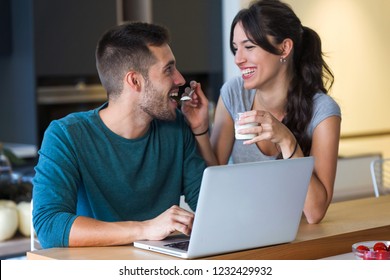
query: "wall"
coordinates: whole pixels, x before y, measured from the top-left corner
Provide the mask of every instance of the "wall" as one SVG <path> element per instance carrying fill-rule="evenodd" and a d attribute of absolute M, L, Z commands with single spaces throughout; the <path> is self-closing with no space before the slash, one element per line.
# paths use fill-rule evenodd
<path fill-rule="evenodd" d="M 35 95 L 35 79 L 33 61 L 33 34 L 32 1 L 24 0 L 13 0 L 11 3 L 12 48 L 9 54 L 0 56 L 0 141 L 7 142 L 16 142 L 32 144 L 36 144 L 36 128 Z"/>
<path fill-rule="evenodd" d="M 240 71 L 234 62 L 234 57 L 231 52 L 229 47 L 230 31 L 230 26 L 238 10 L 243 7 L 247 6 L 248 4 L 242 3 L 238 0 L 222 0 L 222 16 L 223 24 L 222 35 L 223 33 L 222 40 L 223 60 L 224 77 L 223 75 L 224 81 L 226 81 L 235 76 L 240 75 Z"/>
<path fill-rule="evenodd" d="M 376 0 L 367 1 L 363 0 L 313 0 L 309 1 L 303 0 L 287 0 L 292 6 L 304 25 L 310 26 L 318 32 L 323 42 L 323 49 L 327 56 L 329 64 L 335 73 L 335 84 L 331 93 L 339 103 L 342 109 L 343 118 L 342 125 L 342 135 L 348 135 L 370 133 L 380 131 L 390 132 L 390 86 L 388 82 L 388 68 L 390 64 L 390 57 L 388 53 L 388 47 L 390 43 L 390 1 Z"/>
<path fill-rule="evenodd" d="M 388 68 L 390 64 L 390 57 L 387 50 L 390 43 L 390 1 L 374 0 L 369 1 L 361 0 L 313 0 L 309 1 L 301 0 L 286 0 L 300 17 L 303 24 L 311 27 L 317 31 L 322 39 L 323 49 L 327 56 L 327 60 L 335 75 L 335 83 L 331 93 L 341 106 L 342 114 L 342 138 L 340 142 L 340 154 L 344 156 L 360 154 L 380 153 L 385 157 L 390 157 L 390 111 L 388 107 L 390 103 L 390 85 L 388 81 Z M 346 137 L 353 136 L 376 134 L 378 132 L 384 135 L 368 137 Z"/>
<path fill-rule="evenodd" d="M 342 115 L 342 122 L 340 148 L 340 155 L 364 154 L 381 152 L 385 157 L 390 157 L 390 111 L 388 107 L 390 103 L 390 85 L 387 81 L 388 69 L 390 62 L 390 57 L 386 51 L 390 42 L 390 1 L 376 0 L 367 1 L 363 0 L 285 0 L 286 3 L 290 4 L 304 25 L 311 27 L 318 32 L 322 39 L 323 49 L 326 55 L 326 59 L 335 74 L 335 82 L 330 94 L 341 105 Z M 224 38 L 224 71 L 226 80 L 239 73 L 236 66 L 232 63 L 233 57 L 228 49 L 228 38 Z M 234 4 L 228 5 L 233 8 L 224 14 L 224 35 L 230 28 L 232 14 L 237 12 L 240 7 L 246 7 L 252 0 L 226 0 Z M 350 138 L 350 136 L 365 136 L 373 134 L 385 134 L 372 137 L 360 137 Z M 226 58 L 231 60 L 226 64 Z"/>

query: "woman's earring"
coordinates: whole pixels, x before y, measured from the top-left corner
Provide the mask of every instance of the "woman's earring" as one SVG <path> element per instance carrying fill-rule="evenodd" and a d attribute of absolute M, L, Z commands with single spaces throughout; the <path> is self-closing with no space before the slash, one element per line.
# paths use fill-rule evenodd
<path fill-rule="evenodd" d="M 282 64 L 287 62 L 287 59 L 283 57 L 280 57 L 280 63 L 282 63 Z"/>

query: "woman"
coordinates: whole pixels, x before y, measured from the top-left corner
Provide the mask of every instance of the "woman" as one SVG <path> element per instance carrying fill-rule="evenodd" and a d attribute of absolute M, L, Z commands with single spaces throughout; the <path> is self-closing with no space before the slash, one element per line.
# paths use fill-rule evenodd
<path fill-rule="evenodd" d="M 208 102 L 198 83 L 190 84 L 195 90 L 192 101 L 184 103 L 182 108 L 197 139 L 200 150 L 208 165 L 227 164 L 230 158 L 233 163 L 314 156 L 315 164 L 304 208 L 304 213 L 309 223 L 319 223 L 325 215 L 332 198 L 336 170 L 341 119 L 341 113 L 338 105 L 327 93 L 333 82 L 333 74 L 323 59 L 320 39 L 317 33 L 311 29 L 303 26 L 291 8 L 283 2 L 272 0 L 261 0 L 253 3 L 248 9 L 241 10 L 234 19 L 231 26 L 230 46 L 235 58 L 236 65 L 241 69 L 242 75 L 229 81 L 222 87 L 220 97 L 217 105 L 211 137 L 207 133 L 208 122 L 207 111 Z M 239 122 L 243 124 L 255 122 L 257 126 L 240 130 L 242 134 L 258 134 L 252 140 L 235 140 L 234 119 L 237 112 L 245 112 Z"/>

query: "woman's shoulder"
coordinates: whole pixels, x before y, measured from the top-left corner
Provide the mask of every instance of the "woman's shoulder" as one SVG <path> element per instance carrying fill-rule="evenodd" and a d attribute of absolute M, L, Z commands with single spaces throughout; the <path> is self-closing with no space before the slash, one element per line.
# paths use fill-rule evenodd
<path fill-rule="evenodd" d="M 313 101 L 315 111 L 329 111 L 333 113 L 335 115 L 341 115 L 341 112 L 340 107 L 333 97 L 327 94 L 321 92 L 314 94 Z"/>
<path fill-rule="evenodd" d="M 244 88 L 244 83 L 243 79 L 239 76 L 238 76 L 226 81 L 221 90 L 221 96 L 226 108 L 228 109 L 233 116 L 237 112 L 241 112 L 250 110 L 252 106 L 255 94 L 255 90 L 249 90 Z"/>
<path fill-rule="evenodd" d="M 225 90 L 232 89 L 242 89 L 243 87 L 243 80 L 240 76 L 236 76 L 228 80 L 223 84 L 222 89 L 227 89 Z"/>
<path fill-rule="evenodd" d="M 313 114 L 312 119 L 309 125 L 308 130 L 309 135 L 313 134 L 314 130 L 318 125 L 320 123 L 324 120 L 328 118 L 333 116 L 337 116 L 341 118 L 341 111 L 339 106 L 335 100 L 330 96 L 324 93 L 318 93 L 314 95 L 313 100 Z"/>

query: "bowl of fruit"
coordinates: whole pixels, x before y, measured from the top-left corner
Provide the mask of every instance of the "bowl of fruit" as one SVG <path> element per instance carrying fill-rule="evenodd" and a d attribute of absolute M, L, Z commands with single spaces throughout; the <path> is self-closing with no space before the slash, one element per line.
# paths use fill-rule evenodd
<path fill-rule="evenodd" d="M 352 245 L 352 250 L 354 254 L 357 259 L 368 260 L 390 260 L 390 241 L 365 241 L 363 242 L 359 242 Z"/>

